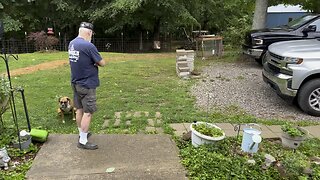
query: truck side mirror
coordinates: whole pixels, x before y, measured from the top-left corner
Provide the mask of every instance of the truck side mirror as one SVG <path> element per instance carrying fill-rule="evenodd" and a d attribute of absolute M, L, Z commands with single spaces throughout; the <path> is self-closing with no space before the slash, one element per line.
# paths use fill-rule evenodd
<path fill-rule="evenodd" d="M 311 32 L 316 32 L 317 26 L 315 25 L 309 25 L 309 26 L 303 29 L 302 32 L 304 35 L 304 36 L 308 36 L 308 33 Z"/>
<path fill-rule="evenodd" d="M 317 26 L 315 25 L 309 25 L 308 27 L 304 28 L 302 32 L 306 33 L 311 32 L 315 32 L 317 28 Z"/>

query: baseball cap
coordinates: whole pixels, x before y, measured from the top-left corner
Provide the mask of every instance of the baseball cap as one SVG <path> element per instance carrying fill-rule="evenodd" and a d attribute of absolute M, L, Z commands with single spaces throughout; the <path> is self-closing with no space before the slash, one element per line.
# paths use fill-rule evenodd
<path fill-rule="evenodd" d="M 85 28 L 92 30 L 93 30 L 93 24 L 86 22 L 81 22 L 80 25 L 80 27 Z"/>

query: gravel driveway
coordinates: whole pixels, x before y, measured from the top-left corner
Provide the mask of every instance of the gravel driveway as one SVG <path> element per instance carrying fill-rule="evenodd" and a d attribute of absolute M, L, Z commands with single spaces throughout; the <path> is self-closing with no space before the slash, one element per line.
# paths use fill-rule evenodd
<path fill-rule="evenodd" d="M 263 82 L 262 77 L 262 67 L 253 60 L 251 61 L 248 60 L 244 62 L 241 61 L 233 63 L 215 63 L 210 66 L 204 68 L 202 74 L 204 78 L 198 82 L 192 87 L 191 92 L 196 98 L 196 105 L 200 108 L 206 110 L 208 102 L 208 91 L 210 95 L 209 102 L 209 107 L 212 108 L 226 109 L 227 107 L 234 106 L 238 107 L 248 113 L 260 118 L 271 119 L 310 120 L 320 120 L 320 117 L 316 117 L 308 115 L 302 112 L 297 106 L 285 101 L 278 96 L 273 89 Z"/>

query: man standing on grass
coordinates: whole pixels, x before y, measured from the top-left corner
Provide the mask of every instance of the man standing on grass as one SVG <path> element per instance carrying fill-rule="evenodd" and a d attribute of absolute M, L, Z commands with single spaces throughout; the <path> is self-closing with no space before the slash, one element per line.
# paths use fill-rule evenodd
<path fill-rule="evenodd" d="M 76 114 L 76 120 L 80 136 L 79 141 L 77 147 L 79 148 L 93 150 L 98 148 L 98 145 L 88 142 L 88 138 L 91 134 L 89 132 L 89 128 L 93 113 L 97 110 L 96 103 L 96 89 L 99 85 L 98 66 L 105 66 L 105 62 L 102 58 L 97 49 L 91 42 L 93 31 L 93 26 L 91 23 L 81 22 L 79 29 L 79 35 L 74 39 L 70 42 L 68 50 L 69 54 L 69 60 L 71 71 L 71 85 L 73 90 L 74 96 L 74 105 L 77 109 Z"/>

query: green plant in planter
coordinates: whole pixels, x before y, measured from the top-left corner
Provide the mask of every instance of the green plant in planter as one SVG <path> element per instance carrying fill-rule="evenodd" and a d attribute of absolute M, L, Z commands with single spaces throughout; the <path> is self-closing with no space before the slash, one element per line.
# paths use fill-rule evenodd
<path fill-rule="evenodd" d="M 220 129 L 206 125 L 207 124 L 193 124 L 192 127 L 198 132 L 204 135 L 214 137 L 218 137 L 223 136 L 223 131 Z"/>
<path fill-rule="evenodd" d="M 283 125 L 282 124 L 281 130 L 282 128 L 282 131 L 293 137 L 302 137 L 306 134 L 305 133 L 296 127 L 295 127 L 288 123 L 287 123 Z"/>
<path fill-rule="evenodd" d="M 0 114 L 3 114 L 5 111 L 8 103 L 10 92 L 10 85 L 8 79 L 3 74 L 0 79 Z"/>

